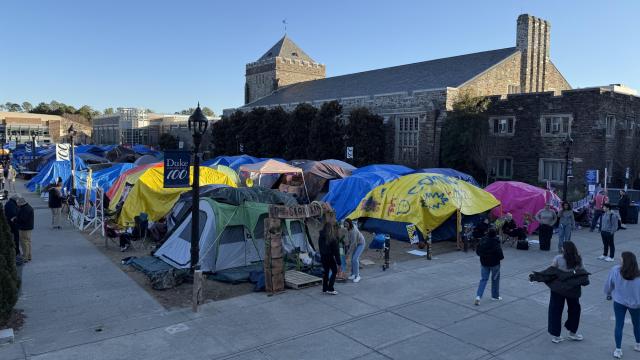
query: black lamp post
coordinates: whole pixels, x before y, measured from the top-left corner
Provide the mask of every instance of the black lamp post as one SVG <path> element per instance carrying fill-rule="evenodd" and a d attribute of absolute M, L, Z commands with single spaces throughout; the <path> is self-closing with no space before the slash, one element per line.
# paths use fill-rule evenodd
<path fill-rule="evenodd" d="M 565 151 L 565 167 L 563 187 L 563 199 L 562 197 L 563 203 L 567 201 L 568 184 L 569 168 L 569 156 L 571 147 L 573 143 L 573 139 L 568 134 L 562 142 L 562 146 L 564 147 Z"/>
<path fill-rule="evenodd" d="M 198 106 L 188 120 L 188 127 L 192 134 L 194 143 L 194 159 L 193 166 L 194 170 L 192 186 L 192 220 L 191 243 L 191 271 L 193 272 L 198 269 L 199 257 L 199 242 L 200 238 L 199 227 L 199 169 L 200 157 L 199 150 L 202 138 L 206 131 L 208 124 L 208 120 L 202 112 L 198 102 Z"/>
<path fill-rule="evenodd" d="M 31 130 L 30 134 L 32 139 L 31 146 L 31 150 L 32 160 L 35 160 L 36 156 L 36 148 L 35 150 L 36 144 L 35 142 L 37 134 L 35 130 Z"/>
<path fill-rule="evenodd" d="M 76 131 L 73 127 L 73 124 L 67 129 L 70 140 L 70 146 L 71 168 L 71 175 L 72 179 L 71 184 L 71 195 L 75 197 L 75 161 L 74 138 L 75 134 L 76 136 Z"/>
<path fill-rule="evenodd" d="M 349 162 L 347 161 L 349 160 L 347 155 L 348 146 L 347 148 L 349 138 L 348 134 L 345 133 L 342 138 L 344 146 L 344 156 L 345 162 Z"/>

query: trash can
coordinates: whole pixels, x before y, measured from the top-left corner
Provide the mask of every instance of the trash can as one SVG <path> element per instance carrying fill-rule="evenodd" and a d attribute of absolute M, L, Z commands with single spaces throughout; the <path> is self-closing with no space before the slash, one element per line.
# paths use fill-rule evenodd
<path fill-rule="evenodd" d="M 640 206 L 639 205 L 634 203 L 629 206 L 628 209 L 627 217 L 626 222 L 628 224 L 638 224 L 638 216 L 640 208 Z"/>

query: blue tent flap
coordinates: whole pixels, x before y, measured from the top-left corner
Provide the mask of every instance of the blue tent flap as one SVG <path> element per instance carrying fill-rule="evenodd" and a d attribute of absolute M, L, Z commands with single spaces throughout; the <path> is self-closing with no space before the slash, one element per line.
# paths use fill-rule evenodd
<path fill-rule="evenodd" d="M 55 183 L 58 177 L 61 177 L 66 188 L 70 184 L 71 174 L 71 165 L 69 161 L 51 161 L 33 178 L 28 182 L 26 186 L 29 191 L 35 191 L 38 185 L 42 188 L 50 184 Z M 77 171 L 85 170 L 87 167 L 83 160 L 80 157 L 76 156 L 75 163 L 75 167 Z"/>

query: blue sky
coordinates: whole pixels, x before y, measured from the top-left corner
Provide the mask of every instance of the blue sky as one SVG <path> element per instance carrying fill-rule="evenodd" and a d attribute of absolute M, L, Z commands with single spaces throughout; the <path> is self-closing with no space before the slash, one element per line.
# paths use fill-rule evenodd
<path fill-rule="evenodd" d="M 88 104 L 98 109 L 122 106 L 147 107 L 159 112 L 172 112 L 193 106 L 198 101 L 220 113 L 222 109 L 241 105 L 243 101 L 244 64 L 257 59 L 283 35 L 282 19 L 287 19 L 289 36 L 312 58 L 326 65 L 327 76 L 331 76 L 467 53 L 515 46 L 516 17 L 522 12 L 548 19 L 551 23 L 551 58 L 573 87 L 583 87 L 621 82 L 640 90 L 640 46 L 637 16 L 640 12 L 640 0 L 607 1 L 570 0 L 404 1 L 352 0 L 292 1 L 88 0 L 4 0 L 1 9 L 2 29 L 0 33 L 0 102 L 36 102 L 56 100 L 76 106 Z"/>

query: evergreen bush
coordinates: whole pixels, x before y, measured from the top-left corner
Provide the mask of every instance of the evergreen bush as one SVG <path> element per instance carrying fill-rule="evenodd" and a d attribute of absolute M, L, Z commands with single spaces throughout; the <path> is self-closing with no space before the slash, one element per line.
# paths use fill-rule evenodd
<path fill-rule="evenodd" d="M 20 284 L 17 273 L 16 264 L 16 253 L 14 245 L 13 237 L 10 231 L 9 225 L 4 214 L 4 209 L 0 205 L 0 324 L 5 322 L 9 317 L 13 308 L 17 301 L 18 297 L 18 291 Z"/>

